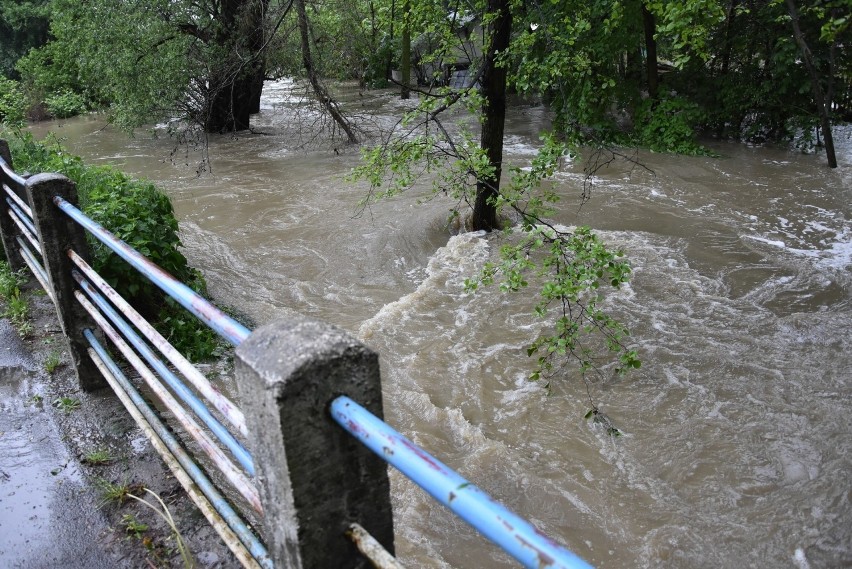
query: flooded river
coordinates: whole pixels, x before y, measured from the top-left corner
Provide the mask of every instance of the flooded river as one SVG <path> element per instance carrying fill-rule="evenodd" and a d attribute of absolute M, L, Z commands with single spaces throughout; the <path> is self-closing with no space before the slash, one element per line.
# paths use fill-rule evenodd
<path fill-rule="evenodd" d="M 582 418 L 588 407 L 582 379 L 570 369 L 554 379 L 552 396 L 526 379 L 533 367 L 524 350 L 542 328 L 530 314 L 534 300 L 489 289 L 465 295 L 461 283 L 497 254 L 503 236 L 451 235 L 445 224 L 450 204 L 439 199 L 418 205 L 422 192 L 389 200 L 353 217 L 367 187 L 342 181 L 359 159 L 357 149 L 322 141 L 303 147 L 311 126 L 292 121 L 294 108 L 305 109 L 289 83 L 269 84 L 255 127 L 266 134 L 210 138 L 211 173 L 196 177 L 197 154 L 169 161 L 173 142 L 140 132 L 130 140 L 93 117 L 37 126 L 38 132 L 53 130 L 89 162 L 115 164 L 130 173 L 157 181 L 168 190 L 180 219 L 186 255 L 207 276 L 213 296 L 264 323 L 296 310 L 344 327 L 381 353 L 387 421 L 587 560 L 601 567 L 852 567 L 852 145 L 849 130 L 837 129 L 840 167 L 831 171 L 822 156 L 732 143 L 710 143 L 719 158 L 669 156 L 642 152 L 639 158 L 652 172 L 617 163 L 599 173 L 590 202 L 579 209 L 583 165 L 568 161 L 554 182 L 563 199 L 557 222 L 593 226 L 610 245 L 626 250 L 634 271 L 632 284 L 611 297 L 613 310 L 630 328 L 644 366 L 627 378 L 607 378 L 592 384 L 591 394 L 625 436 L 615 439 Z M 510 560 L 408 482 L 393 477 L 398 553 L 410 567 L 512 567 Z M 541 107 L 513 108 L 507 130 L 506 160 L 521 166 L 529 162 L 547 118 Z M 386 121 L 402 107 L 390 94 L 352 92 L 346 105 Z"/>

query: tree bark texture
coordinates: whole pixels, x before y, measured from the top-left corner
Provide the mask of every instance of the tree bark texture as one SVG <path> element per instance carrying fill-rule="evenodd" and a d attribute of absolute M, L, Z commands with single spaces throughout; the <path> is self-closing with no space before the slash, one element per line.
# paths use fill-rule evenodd
<path fill-rule="evenodd" d="M 794 36 L 800 50 L 805 67 L 811 79 L 811 84 L 823 135 L 827 159 L 829 167 L 836 168 L 837 163 L 827 106 L 819 75 L 814 64 L 812 54 L 808 46 L 801 29 L 797 10 L 794 0 L 785 0 L 791 18 Z"/>
<path fill-rule="evenodd" d="M 260 101 L 265 73 L 265 60 L 263 52 L 265 41 L 265 22 L 268 0 L 224 0 L 219 7 L 217 33 L 213 41 L 218 45 L 227 48 L 230 53 L 215 72 L 217 76 L 209 78 L 208 105 L 204 126 L 205 132 L 218 133 L 247 130 L 250 126 L 250 115 L 259 112 Z"/>
<path fill-rule="evenodd" d="M 304 0 L 295 0 L 294 2 L 297 12 L 301 41 L 303 65 L 313 90 L 321 105 L 331 116 L 335 122 L 346 134 L 349 142 L 357 143 L 358 139 L 351 125 L 339 110 L 336 102 L 332 98 L 318 76 L 314 67 L 310 48 L 309 25 Z"/>
<path fill-rule="evenodd" d="M 509 0 L 487 0 L 487 13 L 497 14 L 491 25 L 489 46 L 484 58 L 481 85 L 481 92 L 484 99 L 482 126 L 480 144 L 494 170 L 493 176 L 478 180 L 472 218 L 472 229 L 490 231 L 500 228 L 494 201 L 498 197 L 501 174 L 506 103 L 507 70 L 496 64 L 498 55 L 509 47 L 512 19 Z"/>
<path fill-rule="evenodd" d="M 656 32 L 656 25 L 654 16 L 643 3 L 642 8 L 643 25 L 646 50 L 646 74 L 649 97 L 656 100 L 658 97 L 658 71 L 657 66 L 658 62 L 656 41 L 654 37 Z"/>

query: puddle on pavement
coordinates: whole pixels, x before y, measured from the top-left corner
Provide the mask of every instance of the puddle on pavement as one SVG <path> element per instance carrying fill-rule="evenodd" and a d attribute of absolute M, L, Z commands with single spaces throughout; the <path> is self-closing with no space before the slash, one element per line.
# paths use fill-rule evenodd
<path fill-rule="evenodd" d="M 0 320 L 0 455 L 0 567 L 48 568 L 62 566 L 66 569 L 113 566 L 111 562 L 95 547 L 105 527 L 91 495 L 85 490 L 77 461 L 71 457 L 63 444 L 53 419 L 43 406 L 50 404 L 42 399 L 47 389 L 26 352 L 18 349 L 21 342 L 7 341 L 8 323 Z"/>

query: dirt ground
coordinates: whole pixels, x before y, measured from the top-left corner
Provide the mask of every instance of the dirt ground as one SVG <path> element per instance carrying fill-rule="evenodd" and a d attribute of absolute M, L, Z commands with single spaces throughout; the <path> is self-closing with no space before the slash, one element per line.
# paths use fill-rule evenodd
<path fill-rule="evenodd" d="M 107 498 L 108 491 L 126 486 L 132 494 L 156 503 L 147 488 L 163 499 L 190 553 L 192 566 L 200 568 L 224 568 L 241 567 L 187 496 L 109 387 L 90 394 L 79 389 L 51 300 L 31 282 L 23 293 L 29 301 L 32 331 L 22 340 L 9 321 L 0 318 L 0 567 L 32 569 L 60 567 L 70 569 L 185 567 L 172 530 L 153 509 L 130 498 L 118 500 Z M 51 372 L 47 372 L 57 355 L 61 363 Z M 6 309 L 0 300 L 0 315 Z"/>

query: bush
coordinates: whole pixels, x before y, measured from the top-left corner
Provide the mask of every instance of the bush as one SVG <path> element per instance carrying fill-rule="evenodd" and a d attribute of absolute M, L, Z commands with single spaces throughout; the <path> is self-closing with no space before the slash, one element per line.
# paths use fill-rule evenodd
<path fill-rule="evenodd" d="M 10 125 L 18 126 L 23 124 L 26 118 L 27 106 L 26 99 L 20 84 L 16 81 L 0 76 L 0 121 Z"/>
<path fill-rule="evenodd" d="M 86 103 L 83 97 L 67 89 L 57 93 L 45 97 L 45 102 L 48 112 L 53 118 L 67 118 L 81 114 L 87 111 Z"/>
<path fill-rule="evenodd" d="M 81 159 L 64 151 L 54 137 L 44 143 L 34 140 L 31 134 L 18 131 L 9 141 L 16 169 L 20 171 L 62 173 L 76 182 L 80 207 L 87 215 L 174 276 L 201 294 L 206 294 L 206 284 L 201 274 L 189 265 L 185 257 L 179 250 L 178 224 L 169 198 L 152 183 L 133 179 L 111 166 L 87 167 Z M 215 334 L 169 299 L 158 288 L 100 242 L 89 237 L 93 266 L 101 276 L 141 313 L 148 318 L 173 345 L 194 360 L 212 357 L 219 346 Z"/>
<path fill-rule="evenodd" d="M 665 97 L 658 100 L 645 99 L 636 111 L 634 135 L 635 143 L 657 152 L 666 152 L 691 155 L 698 155 L 707 154 L 706 150 L 696 142 L 696 136 L 693 126 L 700 123 L 700 114 L 698 106 L 680 97 Z"/>

